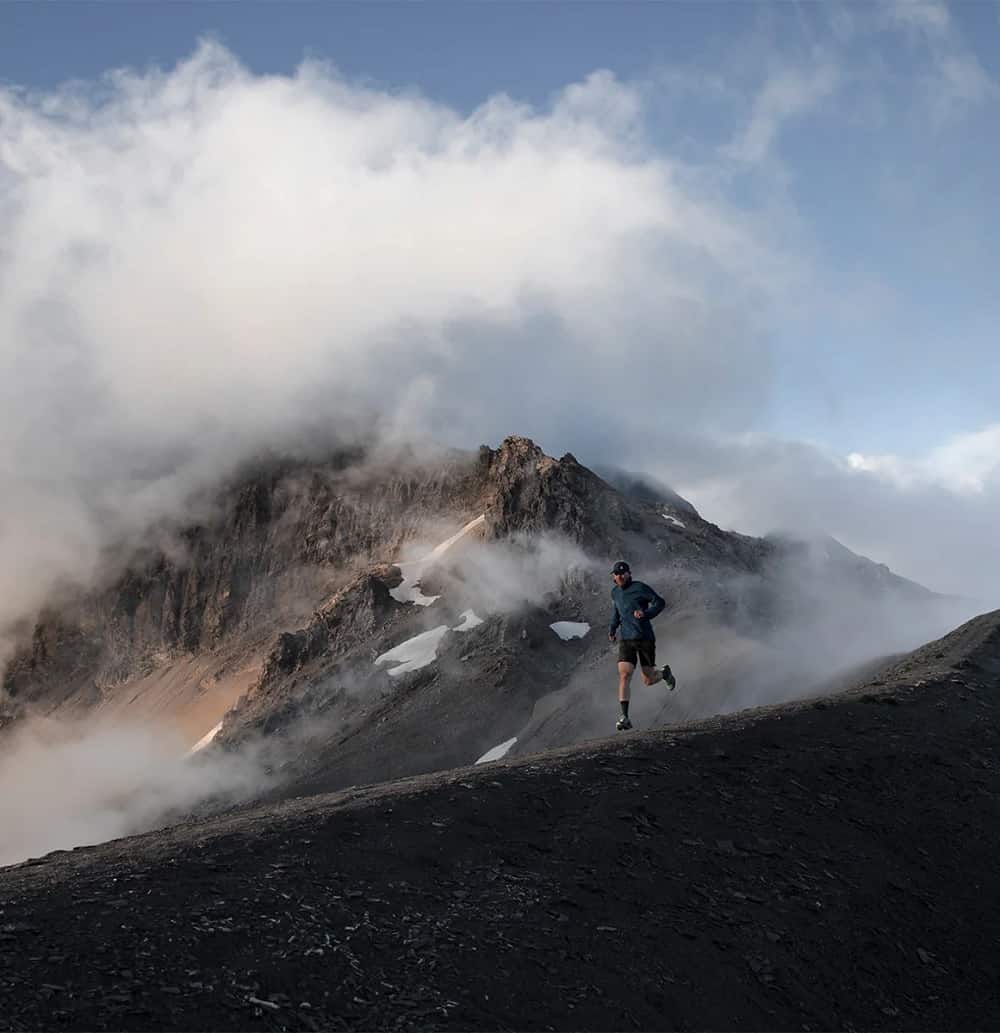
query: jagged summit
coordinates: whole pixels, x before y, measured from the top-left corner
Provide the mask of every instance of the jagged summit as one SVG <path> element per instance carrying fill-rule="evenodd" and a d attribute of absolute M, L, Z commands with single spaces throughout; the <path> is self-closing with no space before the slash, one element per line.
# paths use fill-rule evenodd
<path fill-rule="evenodd" d="M 623 533 L 640 528 L 624 497 L 594 473 L 582 465 L 569 453 L 558 460 L 549 457 L 529 439 L 514 436 L 507 438 L 495 452 L 485 447 L 479 452 L 486 471 L 488 487 L 484 505 L 489 536 L 501 539 L 517 532 L 538 533 L 543 531 L 562 533 L 585 547 L 604 551 L 623 542 Z"/>

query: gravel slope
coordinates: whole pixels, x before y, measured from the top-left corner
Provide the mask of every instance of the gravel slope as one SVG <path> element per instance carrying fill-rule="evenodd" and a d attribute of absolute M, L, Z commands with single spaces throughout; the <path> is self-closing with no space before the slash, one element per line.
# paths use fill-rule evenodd
<path fill-rule="evenodd" d="M 1000 612 L 984 616 L 845 694 L 377 786 L 297 800 L 34 861 L 0 871 L 0 1029 L 994 1029 L 1000 1026 L 1000 986 L 995 976 L 1000 943 L 1000 778 L 998 714 Z"/>

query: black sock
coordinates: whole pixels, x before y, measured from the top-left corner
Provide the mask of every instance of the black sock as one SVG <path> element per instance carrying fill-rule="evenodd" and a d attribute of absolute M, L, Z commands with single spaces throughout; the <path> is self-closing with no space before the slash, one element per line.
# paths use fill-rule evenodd
<path fill-rule="evenodd" d="M 628 717 L 629 705 L 629 700 L 620 701 L 621 712 L 624 717 Z"/>

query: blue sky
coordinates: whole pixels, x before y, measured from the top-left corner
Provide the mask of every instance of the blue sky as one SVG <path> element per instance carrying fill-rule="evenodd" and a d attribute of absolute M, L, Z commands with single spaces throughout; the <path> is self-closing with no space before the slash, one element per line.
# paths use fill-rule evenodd
<path fill-rule="evenodd" d="M 230 460 L 241 434 L 254 446 L 287 432 L 323 389 L 355 421 L 378 399 L 389 433 L 416 426 L 471 446 L 515 431 L 535 435 L 549 451 L 645 468 L 671 481 L 721 523 L 758 534 L 778 526 L 824 531 L 935 586 L 988 595 L 1000 569 L 992 528 L 1000 517 L 1000 293 L 995 286 L 1000 259 L 1000 4 L 919 1 L 875 4 L 797 3 L 0 3 L 0 130 L 1 208 L 0 326 L 5 348 L 9 447 L 0 464 L 21 487 L 40 460 L 67 464 L 90 489 L 151 511 L 130 494 L 140 468 L 163 468 L 192 449 L 171 413 Z M 622 438 L 611 432 L 626 393 L 648 413 Z M 97 532 L 64 498 L 85 545 Z M 965 543 L 928 557 L 927 536 Z M 248 398 L 273 417 L 247 422 Z M 41 423 L 59 412 L 62 438 Z"/>
<path fill-rule="evenodd" d="M 580 3 L 566 4 L 478 3 L 432 2 L 424 3 L 50 3 L 5 4 L 0 10 L 5 29 L 0 54 L 4 76 L 13 81 L 50 86 L 74 76 L 90 78 L 118 65 L 171 64 L 190 53 L 198 37 L 211 32 L 257 73 L 289 73 L 307 54 L 331 60 L 348 76 L 368 78 L 392 88 L 418 87 L 432 97 L 468 109 L 500 90 L 533 102 L 603 66 L 627 78 L 663 62 L 708 57 L 723 50 L 726 39 L 752 24 L 756 16 L 751 5 L 697 5 Z"/>

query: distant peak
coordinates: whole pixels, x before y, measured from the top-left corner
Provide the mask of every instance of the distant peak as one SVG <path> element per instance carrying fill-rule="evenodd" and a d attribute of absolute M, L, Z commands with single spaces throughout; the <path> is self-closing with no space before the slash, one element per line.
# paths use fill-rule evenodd
<path fill-rule="evenodd" d="M 593 468 L 597 475 L 627 498 L 642 502 L 667 504 L 678 511 L 700 519 L 700 515 L 692 503 L 678 494 L 668 485 L 648 474 L 635 472 L 611 466 L 598 465 Z"/>

